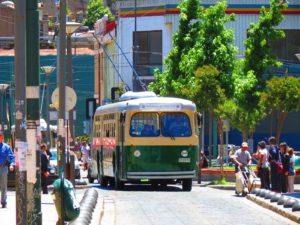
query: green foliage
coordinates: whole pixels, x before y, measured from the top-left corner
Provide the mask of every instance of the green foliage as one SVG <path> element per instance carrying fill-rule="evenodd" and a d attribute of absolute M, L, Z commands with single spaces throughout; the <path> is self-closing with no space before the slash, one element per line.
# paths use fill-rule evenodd
<path fill-rule="evenodd" d="M 271 42 L 284 38 L 284 31 L 275 29 L 281 22 L 284 18 L 280 11 L 287 7 L 287 4 L 279 4 L 280 0 L 270 0 L 270 11 L 267 11 L 265 7 L 262 7 L 261 11 L 261 15 L 258 22 L 256 24 L 252 23 L 248 32 L 248 38 L 245 43 L 246 50 L 245 55 L 244 74 L 247 74 L 251 69 L 257 78 L 258 84 L 258 89 L 263 88 L 264 83 L 265 79 L 263 75 L 267 69 L 271 66 L 280 66 L 281 64 L 277 59 L 277 57 L 272 53 Z"/>
<path fill-rule="evenodd" d="M 172 81 L 175 81 L 186 72 L 183 70 L 179 66 L 183 56 L 194 46 L 197 38 L 199 27 L 199 22 L 194 22 L 201 16 L 200 12 L 202 8 L 200 6 L 201 0 L 183 0 L 178 7 L 181 11 L 180 15 L 178 31 L 173 35 L 173 47 L 169 55 L 165 60 L 166 69 L 162 73 L 158 70 L 155 70 L 155 81 L 149 85 L 149 88 L 158 94 L 163 96 L 170 95 L 176 95 L 174 89 L 172 85 Z"/>
<path fill-rule="evenodd" d="M 93 29 L 94 25 L 97 20 L 101 18 L 106 14 L 108 15 L 108 20 L 110 21 L 114 20 L 114 17 L 111 12 L 109 8 L 104 6 L 103 4 L 103 0 L 89 0 L 87 7 L 86 17 L 83 23 L 91 29 Z"/>
<path fill-rule="evenodd" d="M 212 111 L 225 101 L 226 97 L 225 94 L 225 90 L 221 86 L 220 77 L 220 73 L 214 66 L 210 65 L 205 65 L 197 69 L 194 74 L 195 74 L 190 81 L 188 85 L 182 89 L 182 93 L 189 99 L 193 101 L 198 106 L 198 110 L 201 111 L 207 110 Z"/>
<path fill-rule="evenodd" d="M 203 12 L 201 18 L 202 23 L 200 25 L 197 41 L 194 47 L 190 49 L 187 55 L 184 56 L 180 65 L 183 71 L 187 71 L 187 77 L 192 76 L 194 71 L 199 67 L 206 65 L 213 65 L 218 69 L 221 75 L 219 78 L 222 88 L 226 89 L 226 94 L 230 94 L 232 89 L 231 77 L 229 75 L 232 71 L 234 67 L 234 62 L 237 50 L 233 43 L 234 42 L 232 29 L 226 29 L 225 23 L 235 20 L 234 14 L 228 15 L 224 12 L 227 6 L 227 1 L 216 2 L 216 5 L 210 7 Z"/>
<path fill-rule="evenodd" d="M 265 73 L 267 69 L 273 66 L 280 66 L 281 64 L 277 59 L 277 57 L 272 53 L 271 42 L 280 39 L 284 37 L 284 33 L 280 30 L 275 29 L 283 19 L 281 12 L 281 10 L 286 8 L 288 4 L 279 4 L 280 0 L 270 0 L 270 9 L 268 12 L 263 6 L 261 10 L 261 14 L 257 23 L 252 23 L 248 32 L 248 37 L 245 43 L 246 50 L 245 51 L 245 59 L 237 61 L 233 72 L 234 88 L 234 101 L 236 113 L 240 116 L 231 115 L 231 123 L 244 134 L 248 132 L 254 132 L 255 126 L 265 115 L 265 108 L 261 101 L 261 94 L 265 87 L 265 81 L 269 78 Z"/>
<path fill-rule="evenodd" d="M 300 108 L 300 78 L 298 78 L 291 76 L 286 76 L 282 77 L 275 77 L 267 81 L 266 91 L 262 94 L 261 99 L 262 101 L 268 109 L 279 110 L 277 111 L 287 112 L 298 111 Z"/>

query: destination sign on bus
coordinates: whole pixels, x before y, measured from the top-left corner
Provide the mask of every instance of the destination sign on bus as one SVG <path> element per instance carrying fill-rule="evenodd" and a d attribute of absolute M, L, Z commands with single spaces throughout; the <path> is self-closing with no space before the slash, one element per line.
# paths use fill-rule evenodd
<path fill-rule="evenodd" d="M 182 105 L 179 103 L 168 103 L 170 104 L 166 103 L 164 104 L 162 103 L 144 103 L 140 104 L 140 110 L 180 110 L 182 109 Z"/>

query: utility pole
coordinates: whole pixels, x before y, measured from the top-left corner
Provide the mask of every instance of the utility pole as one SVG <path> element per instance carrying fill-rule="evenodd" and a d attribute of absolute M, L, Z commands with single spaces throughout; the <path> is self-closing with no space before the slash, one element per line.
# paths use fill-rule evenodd
<path fill-rule="evenodd" d="M 26 116 L 26 120 L 27 124 L 26 129 L 26 134 L 28 142 L 28 149 L 26 157 L 27 181 L 27 224 L 32 225 L 42 225 L 41 199 L 40 158 L 39 142 L 41 137 L 40 130 L 40 117 L 39 108 L 40 86 L 39 87 L 40 80 L 39 75 L 40 70 L 39 53 L 39 19 L 38 4 L 37 0 L 27 0 L 26 3 L 26 107 L 27 111 Z"/>
<path fill-rule="evenodd" d="M 59 218 L 56 224 L 64 224 L 64 192 L 63 188 L 64 184 L 65 152 L 65 130 L 64 126 L 65 118 L 65 64 L 65 56 L 66 46 L 65 42 L 66 34 L 66 0 L 60 0 L 59 7 L 59 58 L 58 77 L 59 93 L 58 126 L 58 144 L 57 142 L 58 150 L 58 156 L 59 174 L 61 181 L 61 210 Z"/>
<path fill-rule="evenodd" d="M 15 4 L 15 77 L 14 75 L 15 81 L 15 142 L 16 166 L 16 225 L 27 225 L 26 216 L 27 197 L 26 192 L 26 154 L 27 150 L 25 118 L 26 108 L 25 102 L 26 92 L 25 85 L 26 87 L 26 67 L 25 63 L 26 55 L 26 47 L 25 43 L 26 31 L 26 2 L 23 0 L 17 0 Z"/>

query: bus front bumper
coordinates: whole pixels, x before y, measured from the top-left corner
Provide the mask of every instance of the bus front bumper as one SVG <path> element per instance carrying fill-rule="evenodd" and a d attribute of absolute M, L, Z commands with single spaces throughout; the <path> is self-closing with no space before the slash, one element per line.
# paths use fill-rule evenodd
<path fill-rule="evenodd" d="M 181 179 L 190 178 L 194 178 L 196 174 L 196 171 L 194 170 L 192 171 L 186 171 L 168 172 L 127 172 L 127 178 L 130 179 Z"/>

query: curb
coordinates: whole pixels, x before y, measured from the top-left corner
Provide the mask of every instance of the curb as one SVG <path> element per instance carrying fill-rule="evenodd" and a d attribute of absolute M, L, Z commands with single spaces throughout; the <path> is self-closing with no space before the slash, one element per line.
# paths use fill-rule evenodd
<path fill-rule="evenodd" d="M 263 207 L 281 215 L 299 224 L 300 224 L 300 214 L 298 215 L 294 214 L 296 213 L 291 212 L 287 209 L 281 208 L 281 206 L 278 206 L 277 203 L 272 203 L 268 201 L 270 200 L 266 200 L 259 198 L 252 194 L 248 194 L 246 198 L 251 201 Z"/>
<path fill-rule="evenodd" d="M 96 191 L 97 190 L 92 188 L 87 190 L 86 190 L 82 199 L 80 203 L 80 213 L 78 217 L 76 219 L 69 223 L 69 225 L 87 225 L 91 223 L 93 217 L 93 213 L 95 209 L 98 199 L 98 192 Z"/>
<path fill-rule="evenodd" d="M 235 190 L 235 186 L 231 186 L 221 185 L 207 185 L 207 187 L 215 189 L 224 190 Z"/>

